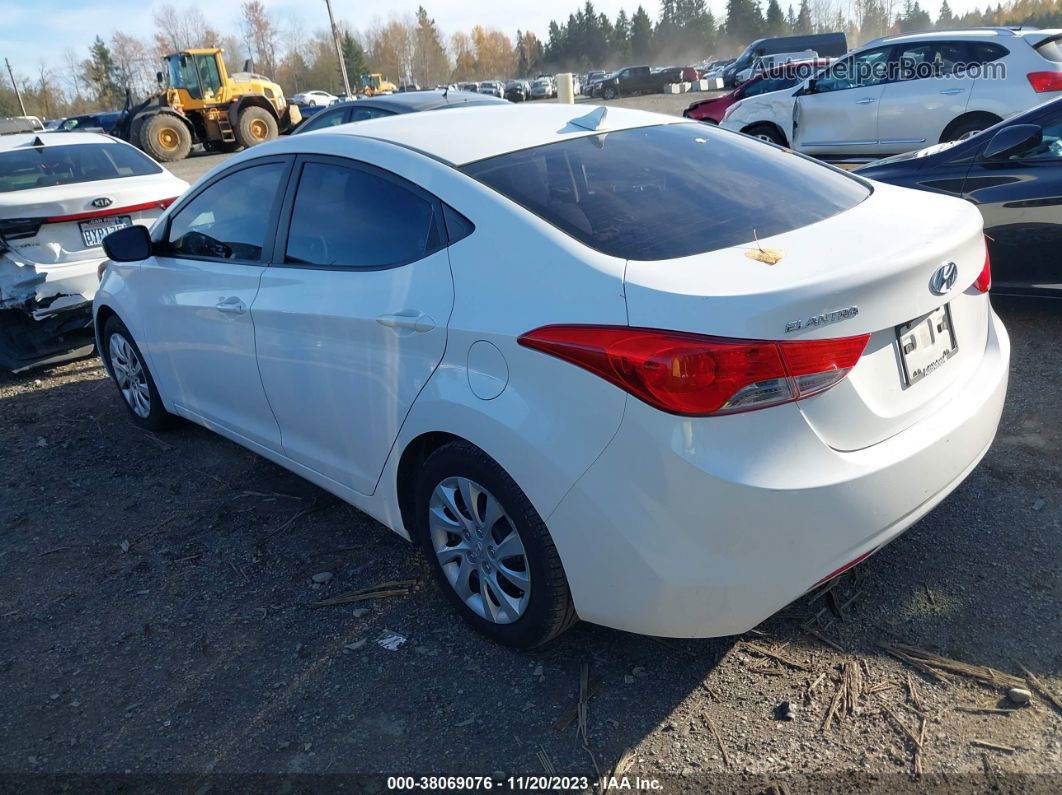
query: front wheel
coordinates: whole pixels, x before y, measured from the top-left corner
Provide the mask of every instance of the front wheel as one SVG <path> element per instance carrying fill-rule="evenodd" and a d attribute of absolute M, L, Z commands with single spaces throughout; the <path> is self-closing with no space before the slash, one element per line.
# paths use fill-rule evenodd
<path fill-rule="evenodd" d="M 787 144 L 783 136 L 772 125 L 766 124 L 759 124 L 752 127 L 747 130 L 747 134 L 760 140 L 782 146 L 786 146 Z"/>
<path fill-rule="evenodd" d="M 243 109 L 239 114 L 236 128 L 234 132 L 236 140 L 241 146 L 247 148 L 276 138 L 279 133 L 277 121 L 271 113 L 263 108 L 256 106 L 252 106 Z"/>
<path fill-rule="evenodd" d="M 463 618 L 479 631 L 497 642 L 521 648 L 535 648 L 553 639 L 577 621 L 564 569 L 546 526 L 532 504 L 504 469 L 477 447 L 461 440 L 442 446 L 427 458 L 421 469 L 416 490 L 416 524 L 414 531 L 441 588 Z"/>
<path fill-rule="evenodd" d="M 158 162 L 173 162 L 185 159 L 190 152 L 192 144 L 192 136 L 184 122 L 171 113 L 158 113 L 135 125 L 139 132 L 138 146 Z"/>
<path fill-rule="evenodd" d="M 618 92 L 616 88 L 610 86 L 605 88 L 602 93 L 605 100 L 610 100 L 614 99 L 618 96 Z"/>
<path fill-rule="evenodd" d="M 121 396 L 134 421 L 143 428 L 154 431 L 161 430 L 171 425 L 174 418 L 163 406 L 153 379 L 142 355 L 125 325 L 116 317 L 112 317 L 106 322 L 102 339 L 103 347 L 102 353 Z"/>
<path fill-rule="evenodd" d="M 1000 121 L 998 117 L 983 115 L 974 116 L 962 121 L 954 122 L 945 130 L 940 139 L 941 143 L 964 140 L 975 135 Z"/>

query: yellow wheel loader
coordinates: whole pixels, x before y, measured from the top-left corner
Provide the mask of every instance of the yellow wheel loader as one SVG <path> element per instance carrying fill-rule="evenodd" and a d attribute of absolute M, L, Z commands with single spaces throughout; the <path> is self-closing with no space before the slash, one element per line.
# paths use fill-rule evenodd
<path fill-rule="evenodd" d="M 251 146 L 272 139 L 302 119 L 298 107 L 288 104 L 279 85 L 265 77 L 247 72 L 227 73 L 220 48 L 187 49 L 165 56 L 166 73 L 157 73 L 160 92 L 133 108 L 129 99 L 113 134 L 134 144 L 158 161 L 171 162 L 187 157 L 193 145 L 199 143 L 211 150 L 228 151 Z"/>

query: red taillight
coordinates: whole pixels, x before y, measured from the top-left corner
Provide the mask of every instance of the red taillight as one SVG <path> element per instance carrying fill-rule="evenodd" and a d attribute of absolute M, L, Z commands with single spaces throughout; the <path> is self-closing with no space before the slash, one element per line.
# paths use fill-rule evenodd
<path fill-rule="evenodd" d="M 1058 91 L 1062 91 L 1062 72 L 1047 71 L 1045 72 L 1035 72 L 1027 74 L 1027 78 L 1036 93 L 1040 93 Z"/>
<path fill-rule="evenodd" d="M 985 261 L 981 272 L 973 284 L 974 288 L 981 293 L 985 293 L 989 291 L 991 286 L 991 266 L 989 253 L 986 245 Z"/>
<path fill-rule="evenodd" d="M 669 413 L 687 416 L 738 413 L 802 399 L 822 392 L 839 382 L 858 361 L 870 335 L 842 339 L 780 342 L 726 339 L 678 332 L 620 327 L 580 326 L 547 326 L 524 334 L 518 340 L 521 345 L 544 352 L 587 369 L 656 408 Z"/>

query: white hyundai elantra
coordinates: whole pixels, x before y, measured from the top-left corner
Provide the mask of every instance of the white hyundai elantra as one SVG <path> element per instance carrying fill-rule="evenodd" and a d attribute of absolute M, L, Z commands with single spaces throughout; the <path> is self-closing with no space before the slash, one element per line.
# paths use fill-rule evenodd
<path fill-rule="evenodd" d="M 872 183 L 741 135 L 647 112 L 549 106 L 479 107 L 369 121 L 275 141 L 234 157 L 205 177 L 153 226 L 117 231 L 105 241 L 111 260 L 95 300 L 97 334 L 106 365 L 137 422 L 158 429 L 175 415 L 200 423 L 331 491 L 422 546 L 448 597 L 472 624 L 498 641 L 528 647 L 548 641 L 579 618 L 634 632 L 690 637 L 740 633 L 895 538 L 948 495 L 984 456 L 996 432 L 1007 386 L 1009 342 L 987 296 L 990 274 L 978 211 L 960 200 Z"/>

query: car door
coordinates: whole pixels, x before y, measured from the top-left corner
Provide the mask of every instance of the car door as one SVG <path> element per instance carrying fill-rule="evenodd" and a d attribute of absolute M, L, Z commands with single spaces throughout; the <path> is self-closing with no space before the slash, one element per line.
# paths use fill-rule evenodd
<path fill-rule="evenodd" d="M 1056 109 L 1050 115 L 1035 122 L 1043 128 L 1042 143 L 1001 161 L 976 160 L 968 173 L 964 189 L 965 196 L 977 204 L 982 213 L 992 264 L 994 291 L 1005 292 L 1012 288 L 1057 294 L 1062 287 L 1062 217 L 1062 111 Z"/>
<path fill-rule="evenodd" d="M 287 233 L 280 237 L 251 312 L 256 330 L 258 364 L 269 401 L 280 426 L 285 454 L 293 460 L 345 486 L 365 494 L 373 493 L 389 451 L 410 407 L 442 358 L 454 296 L 440 202 L 392 173 L 353 160 L 323 156 L 301 156 L 297 162 L 280 223 Z"/>
<path fill-rule="evenodd" d="M 794 108 L 794 145 L 799 151 L 812 154 L 851 155 L 876 154 L 878 137 L 877 121 L 879 104 L 888 74 L 888 58 L 892 48 L 887 46 L 859 52 L 834 64 L 796 96 Z"/>
<path fill-rule="evenodd" d="M 254 332 L 250 312 L 265 265 L 263 252 L 270 250 L 292 157 L 273 157 L 254 160 L 235 167 L 214 178 L 175 211 L 163 228 L 157 231 L 156 254 L 139 268 L 135 280 L 148 354 L 159 388 L 185 413 L 271 449 L 280 450 L 279 428 L 268 404 L 256 363 Z"/>
<path fill-rule="evenodd" d="M 959 67 L 969 62 L 969 54 L 965 42 L 914 42 L 896 46 L 891 57 L 894 80 L 886 84 L 879 104 L 878 121 L 879 155 L 896 154 L 938 143 L 949 124 L 965 112 L 976 78 Z"/>

